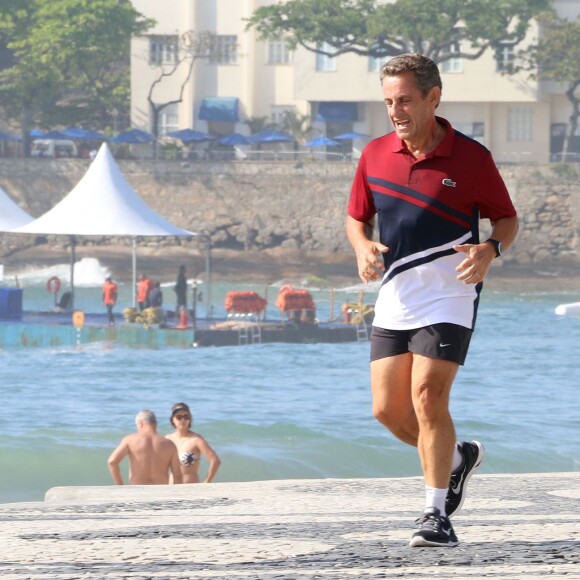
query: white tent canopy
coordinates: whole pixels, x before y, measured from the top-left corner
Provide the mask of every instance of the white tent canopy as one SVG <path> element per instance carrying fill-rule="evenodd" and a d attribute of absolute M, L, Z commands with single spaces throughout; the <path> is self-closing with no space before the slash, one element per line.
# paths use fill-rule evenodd
<path fill-rule="evenodd" d="M 0 231 L 9 231 L 24 225 L 34 220 L 35 219 L 22 209 L 6 194 L 4 190 L 0 186 Z"/>
<path fill-rule="evenodd" d="M 70 235 L 73 243 L 73 253 L 72 260 L 74 264 L 74 236 L 130 236 L 134 237 L 133 248 L 133 287 L 136 282 L 136 236 L 143 236 L 205 236 L 177 227 L 152 210 L 131 187 L 121 172 L 106 143 L 103 143 L 97 155 L 84 176 L 67 196 L 51 209 L 34 221 L 11 230 L 16 233 Z M 206 267 L 209 271 L 209 257 L 206 257 Z M 209 254 L 209 243 L 206 239 L 206 250 Z M 74 285 L 71 267 L 71 287 Z"/>
<path fill-rule="evenodd" d="M 173 225 L 151 209 L 129 185 L 115 161 L 105 142 L 84 176 L 68 195 L 50 210 L 32 222 L 13 230 L 20 233 L 80 235 L 116 236 L 193 236 L 193 233 Z"/>

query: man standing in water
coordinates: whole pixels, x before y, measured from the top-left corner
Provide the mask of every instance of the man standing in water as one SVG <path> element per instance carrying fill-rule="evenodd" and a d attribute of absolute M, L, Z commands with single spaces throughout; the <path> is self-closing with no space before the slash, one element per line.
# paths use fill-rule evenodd
<path fill-rule="evenodd" d="M 157 433 L 157 420 L 152 410 L 141 410 L 136 417 L 137 433 L 127 435 L 109 457 L 108 462 L 109 470 L 116 485 L 120 485 L 124 483 L 121 475 L 120 466 L 121 461 L 127 456 L 129 457 L 129 484 L 134 485 L 153 485 L 169 483 L 169 472 L 171 472 L 173 483 L 179 484 L 183 481 L 176 447 L 174 443 Z"/>
<path fill-rule="evenodd" d="M 371 383 L 373 415 L 400 440 L 418 448 L 426 487 L 425 510 L 417 522 L 421 528 L 412 535 L 410 546 L 456 546 L 458 541 L 448 518 L 459 512 L 465 498 L 466 484 L 483 459 L 484 447 L 478 441 L 456 443 L 455 428 L 449 412 L 450 390 L 460 365 L 464 364 L 476 317 L 479 295 L 491 262 L 512 244 L 518 229 L 517 214 L 489 151 L 479 143 L 454 130 L 447 120 L 434 115 L 441 98 L 442 84 L 436 64 L 424 55 L 404 54 L 392 58 L 381 67 L 380 77 L 386 108 L 395 132 L 369 142 L 362 154 L 353 183 L 347 218 L 347 235 L 356 255 L 359 276 L 365 283 L 382 277 L 371 335 Z M 492 226 L 490 238 L 479 242 L 478 218 L 490 219 Z M 374 218 L 378 216 L 379 241 L 372 241 Z"/>

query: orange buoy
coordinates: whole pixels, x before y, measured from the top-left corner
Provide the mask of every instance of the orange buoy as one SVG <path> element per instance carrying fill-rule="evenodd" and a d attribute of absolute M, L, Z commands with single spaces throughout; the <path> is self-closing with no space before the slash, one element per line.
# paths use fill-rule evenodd
<path fill-rule="evenodd" d="M 180 319 L 179 324 L 175 326 L 178 329 L 185 329 L 189 328 L 188 323 L 187 311 L 185 307 L 181 307 L 180 312 Z"/>
<path fill-rule="evenodd" d="M 74 311 L 72 317 L 73 325 L 78 328 L 82 328 L 84 326 L 85 320 L 85 315 L 83 311 Z"/>
<path fill-rule="evenodd" d="M 263 298 L 259 296 L 256 292 L 250 291 L 231 291 L 227 293 L 225 300 L 225 308 L 228 313 L 241 313 L 239 314 L 254 313 L 259 314 L 264 310 L 268 302 Z"/>

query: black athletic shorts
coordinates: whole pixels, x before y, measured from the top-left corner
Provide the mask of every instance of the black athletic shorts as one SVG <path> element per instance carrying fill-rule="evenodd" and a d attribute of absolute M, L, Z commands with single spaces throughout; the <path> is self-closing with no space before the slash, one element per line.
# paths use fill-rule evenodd
<path fill-rule="evenodd" d="M 371 362 L 380 359 L 410 352 L 428 357 L 456 362 L 460 365 L 464 364 L 467 354 L 472 334 L 472 330 L 459 325 L 448 323 L 442 323 L 410 330 L 394 330 L 384 329 L 373 326 L 371 334 L 371 351 L 370 358 Z"/>

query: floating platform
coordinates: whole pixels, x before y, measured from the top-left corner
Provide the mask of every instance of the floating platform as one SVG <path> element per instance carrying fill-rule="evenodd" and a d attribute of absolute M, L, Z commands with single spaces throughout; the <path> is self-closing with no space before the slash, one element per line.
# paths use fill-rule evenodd
<path fill-rule="evenodd" d="M 176 323 L 143 325 L 139 323 L 129 323 L 118 317 L 115 326 L 108 326 L 106 315 L 85 313 L 83 326 L 74 327 L 71 313 L 25 312 L 17 318 L 0 319 L 0 348 L 33 347 L 69 347 L 101 342 L 127 347 L 142 348 L 234 346 L 265 343 L 343 343 L 369 339 L 370 327 L 343 323 L 323 322 L 306 323 L 265 321 L 259 323 L 247 321 L 226 321 L 197 319 L 195 327 L 177 328 Z"/>

